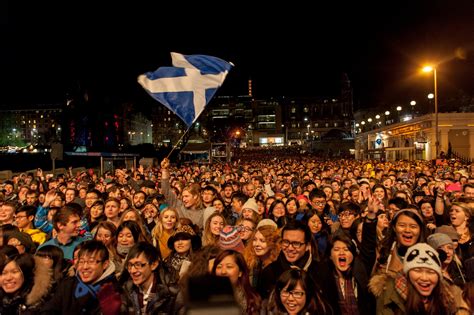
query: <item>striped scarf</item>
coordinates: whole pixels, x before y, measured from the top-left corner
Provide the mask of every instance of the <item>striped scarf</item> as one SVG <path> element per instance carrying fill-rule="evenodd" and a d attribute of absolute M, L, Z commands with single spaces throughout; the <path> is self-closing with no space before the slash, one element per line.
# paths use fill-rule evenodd
<path fill-rule="evenodd" d="M 346 278 L 340 277 L 336 274 L 335 276 L 338 290 L 339 299 L 339 303 L 341 314 L 348 315 L 359 315 L 358 305 L 357 300 L 357 288 L 354 280 L 353 282 L 353 277 Z"/>

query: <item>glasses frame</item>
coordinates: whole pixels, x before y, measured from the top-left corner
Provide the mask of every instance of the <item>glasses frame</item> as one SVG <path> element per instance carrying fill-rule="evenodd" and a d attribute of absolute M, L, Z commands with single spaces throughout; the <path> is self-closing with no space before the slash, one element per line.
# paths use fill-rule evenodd
<path fill-rule="evenodd" d="M 289 297 L 290 295 L 297 299 L 302 298 L 307 294 L 303 291 L 294 291 L 296 290 L 289 291 L 285 290 L 281 290 L 280 293 L 281 296 L 284 297 Z"/>
<path fill-rule="evenodd" d="M 149 262 L 138 262 L 132 263 L 128 262 L 126 266 L 127 270 L 131 270 L 133 267 L 137 270 L 141 270 L 142 269 L 147 265 L 149 265 Z"/>
<path fill-rule="evenodd" d="M 283 240 L 281 240 L 281 244 L 282 248 L 287 248 L 291 245 L 294 249 L 298 249 L 302 247 L 302 246 L 306 244 L 307 243 L 295 241 Z"/>

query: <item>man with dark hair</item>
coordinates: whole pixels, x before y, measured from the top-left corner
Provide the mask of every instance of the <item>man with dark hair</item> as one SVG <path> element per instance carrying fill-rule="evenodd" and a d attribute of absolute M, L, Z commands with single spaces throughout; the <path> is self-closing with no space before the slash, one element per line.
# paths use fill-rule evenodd
<path fill-rule="evenodd" d="M 53 219 L 53 226 L 57 233 L 55 237 L 47 241 L 40 246 L 40 248 L 47 245 L 53 245 L 63 249 L 64 257 L 66 259 L 72 260 L 75 247 L 87 239 L 86 237 L 78 236 L 80 231 L 81 223 L 80 213 L 77 208 L 66 205 L 54 214 Z"/>
<path fill-rule="evenodd" d="M 242 215 L 243 206 L 248 199 L 248 196 L 239 191 L 236 191 L 232 196 L 232 201 L 231 205 L 232 205 L 231 211 L 227 217 L 226 218 L 226 222 L 230 225 L 235 225 L 236 222 Z"/>
<path fill-rule="evenodd" d="M 470 198 L 474 198 L 474 184 L 468 183 L 463 186 L 463 196 L 466 197 Z"/>
<path fill-rule="evenodd" d="M 210 206 L 212 206 L 212 204 L 217 195 L 217 191 L 214 187 L 210 185 L 206 185 L 201 191 L 201 195 L 203 204 L 206 208 Z"/>
<path fill-rule="evenodd" d="M 281 252 L 277 259 L 263 270 L 261 280 L 257 287 L 262 299 L 268 298 L 275 284 L 275 280 L 284 272 L 291 269 L 303 270 L 306 271 L 320 292 L 332 306 L 335 314 L 339 314 L 337 297 L 338 297 L 337 288 L 332 285 L 335 282 L 328 278 L 332 276 L 326 264 L 321 262 L 314 256 L 317 251 L 313 245 L 312 235 L 308 226 L 299 221 L 291 221 L 282 228 L 281 247 Z"/>
<path fill-rule="evenodd" d="M 66 278 L 59 286 L 52 299 L 45 304 L 42 310 L 44 313 L 57 314 L 76 314 L 80 313 L 89 314 L 125 314 L 125 303 L 122 303 L 121 290 L 115 277 L 115 266 L 109 259 L 109 252 L 106 246 L 102 242 L 93 240 L 82 243 L 78 254 L 77 269 L 77 275 L 74 277 Z"/>
<path fill-rule="evenodd" d="M 16 210 L 15 217 L 15 221 L 16 225 L 21 231 L 26 233 L 30 235 L 34 243 L 38 246 L 44 243 L 47 238 L 47 234 L 38 229 L 34 229 L 34 220 L 36 212 L 36 207 L 32 205 L 24 205 Z"/>
<path fill-rule="evenodd" d="M 160 254 L 157 248 L 150 244 L 145 242 L 139 242 L 130 249 L 124 264 L 124 270 L 119 280 L 123 285 L 125 298 L 122 299 L 126 301 L 129 314 L 176 314 L 183 306 L 182 302 L 177 300 L 178 288 L 176 274 L 167 270 L 162 262 Z"/>

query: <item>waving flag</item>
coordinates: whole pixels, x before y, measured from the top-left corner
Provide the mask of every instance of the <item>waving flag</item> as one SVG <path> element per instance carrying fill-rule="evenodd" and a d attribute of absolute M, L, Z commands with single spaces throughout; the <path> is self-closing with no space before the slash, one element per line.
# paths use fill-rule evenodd
<path fill-rule="evenodd" d="M 164 105 L 182 119 L 189 128 L 197 119 L 224 81 L 228 72 L 233 65 L 223 60 L 216 57 L 204 55 L 184 55 L 172 52 L 171 54 L 173 67 L 160 67 L 156 71 L 143 74 L 138 77 L 138 81 L 147 92 L 155 99 Z"/>

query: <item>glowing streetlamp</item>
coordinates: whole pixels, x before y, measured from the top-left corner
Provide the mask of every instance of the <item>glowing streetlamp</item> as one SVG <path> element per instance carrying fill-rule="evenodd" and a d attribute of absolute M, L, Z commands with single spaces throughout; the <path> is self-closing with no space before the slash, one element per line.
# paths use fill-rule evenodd
<path fill-rule="evenodd" d="M 424 73 L 425 72 L 433 72 L 434 82 L 434 103 L 435 123 L 435 153 L 435 158 L 438 158 L 439 150 L 439 145 L 438 124 L 438 105 L 437 84 L 437 71 L 436 67 L 432 66 L 426 66 L 422 69 Z"/>
<path fill-rule="evenodd" d="M 416 102 L 417 101 L 414 100 L 410 101 L 410 102 L 412 114 L 412 119 L 414 119 L 415 115 L 415 108 Z"/>

